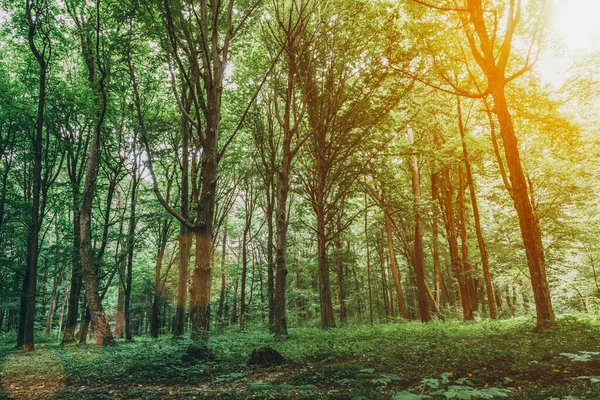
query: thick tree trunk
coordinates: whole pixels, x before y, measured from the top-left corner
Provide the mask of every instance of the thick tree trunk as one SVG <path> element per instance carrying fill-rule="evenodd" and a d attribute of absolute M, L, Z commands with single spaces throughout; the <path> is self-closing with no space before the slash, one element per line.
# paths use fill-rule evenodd
<path fill-rule="evenodd" d="M 208 342 L 210 326 L 210 297 L 211 275 L 211 256 L 212 240 L 211 236 L 208 232 L 196 231 L 195 236 L 196 240 L 195 265 L 190 292 L 191 330 L 191 339 L 197 341 Z"/>
<path fill-rule="evenodd" d="M 494 99 L 494 108 L 497 114 L 500 127 L 500 132 L 504 143 L 505 155 L 510 176 L 514 204 L 519 218 L 519 222 L 526 253 L 536 309 L 537 321 L 537 327 L 543 329 L 553 325 L 555 319 L 546 275 L 544 251 L 538 222 L 533 210 L 528 193 L 527 185 L 520 158 L 518 144 L 504 92 L 504 85 L 499 82 L 490 83 L 491 92 Z"/>
<path fill-rule="evenodd" d="M 317 256 L 319 284 L 320 311 L 321 317 L 321 325 L 322 329 L 327 330 L 335 326 L 335 318 L 333 309 L 333 305 L 330 286 L 330 279 L 327 255 L 327 242 L 325 234 L 325 216 L 323 210 L 317 207 Z"/>
<path fill-rule="evenodd" d="M 190 288 L 191 340 L 208 342 L 210 326 L 210 299 L 213 245 L 213 223 L 217 178 L 218 157 L 217 153 L 218 133 L 218 126 L 220 118 L 218 111 L 213 110 L 214 114 L 209 112 L 206 124 L 209 132 L 206 136 L 206 143 L 203 149 L 201 161 L 201 177 L 202 185 L 200 198 L 197 205 L 197 213 L 199 221 L 194 232 L 196 240 L 195 265 Z M 212 97 L 217 95 L 213 93 L 208 99 L 211 104 L 220 104 L 220 94 L 218 102 Z"/>
<path fill-rule="evenodd" d="M 289 123 L 289 108 L 292 104 L 286 104 L 286 114 L 284 123 L 289 126 L 284 127 L 284 136 L 282 151 L 282 162 L 278 184 L 278 189 L 276 213 L 277 241 L 274 301 L 274 310 L 273 333 L 278 336 L 287 336 L 288 332 L 287 328 L 286 307 L 286 279 L 288 272 L 286 261 L 287 237 L 288 222 L 287 219 L 287 205 L 289 189 L 289 182 L 292 156 L 291 151 L 291 137 Z M 288 87 L 288 92 L 292 89 Z"/>

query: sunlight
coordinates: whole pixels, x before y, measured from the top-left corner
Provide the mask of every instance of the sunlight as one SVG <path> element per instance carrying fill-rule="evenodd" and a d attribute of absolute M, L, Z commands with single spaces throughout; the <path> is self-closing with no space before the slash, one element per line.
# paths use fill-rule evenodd
<path fill-rule="evenodd" d="M 597 21 L 597 16 L 600 12 L 600 1 L 596 0 L 554 0 L 554 6 L 551 27 L 551 34 L 558 43 L 560 49 L 550 49 L 541 56 L 536 67 L 543 81 L 559 88 L 567 79 L 568 71 L 575 56 L 600 50 L 600 25 Z"/>
<path fill-rule="evenodd" d="M 600 1 L 596 0 L 570 0 L 568 1 L 560 0 L 555 2 L 555 11 L 552 26 L 569 52 L 581 50 L 589 51 L 598 50 L 600 47 L 600 24 L 598 24 L 598 16 L 600 13 Z"/>

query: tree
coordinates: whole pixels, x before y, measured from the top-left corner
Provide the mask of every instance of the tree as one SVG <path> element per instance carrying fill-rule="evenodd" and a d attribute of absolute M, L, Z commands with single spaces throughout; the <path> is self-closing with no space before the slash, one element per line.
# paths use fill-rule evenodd
<path fill-rule="evenodd" d="M 472 92 L 459 87 L 443 75 L 444 80 L 450 87 L 449 91 L 468 97 L 482 98 L 490 94 L 494 102 L 494 111 L 498 119 L 511 186 L 511 196 L 517 213 L 528 264 L 535 302 L 538 328 L 543 329 L 553 325 L 554 315 L 546 274 L 544 251 L 538 219 L 534 212 L 529 195 L 527 182 L 523 168 L 514 123 L 506 96 L 507 85 L 531 69 L 539 52 L 544 13 L 542 6 L 533 15 L 533 28 L 529 50 L 523 65 L 516 69 L 508 69 L 513 66 L 510 62 L 514 57 L 513 42 L 516 30 L 522 20 L 523 6 L 519 0 L 500 1 L 484 5 L 480 0 L 464 0 L 461 5 L 453 7 L 433 7 L 440 11 L 453 13 L 458 17 L 470 55 L 485 76 L 485 92 Z M 502 15 L 503 27 L 494 19 L 487 18 L 489 9 L 495 15 Z M 432 6 L 422 1 L 416 3 Z"/>
<path fill-rule="evenodd" d="M 97 271 L 94 261 L 91 230 L 92 208 L 95 189 L 99 168 L 99 156 L 102 143 L 101 138 L 107 103 L 107 96 L 106 83 L 107 73 L 100 50 L 101 46 L 101 1 L 97 0 L 93 11 L 86 8 L 82 10 L 75 4 L 67 3 L 71 17 L 75 23 L 81 43 L 81 50 L 88 72 L 88 80 L 93 89 L 94 96 L 95 116 L 94 127 L 89 149 L 81 202 L 79 209 L 81 241 L 80 250 L 82 273 L 86 288 L 86 296 L 87 304 L 91 317 L 93 327 L 97 335 L 97 344 L 110 345 L 115 343 L 110 326 L 101 303 L 98 281 Z M 89 19 L 83 12 L 93 12 L 93 17 Z M 90 36 L 92 31 L 95 36 Z"/>

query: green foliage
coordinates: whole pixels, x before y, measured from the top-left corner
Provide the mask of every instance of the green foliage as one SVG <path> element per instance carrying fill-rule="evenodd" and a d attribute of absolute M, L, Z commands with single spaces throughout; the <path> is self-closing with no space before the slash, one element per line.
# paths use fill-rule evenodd
<path fill-rule="evenodd" d="M 394 399 L 404 399 L 408 400 L 413 399 L 424 398 L 467 399 L 492 399 L 502 397 L 509 397 L 510 389 L 494 388 L 475 388 L 470 380 L 466 378 L 461 378 L 453 380 L 450 378 L 453 374 L 449 372 L 440 374 L 440 378 L 424 378 L 421 382 L 421 391 L 425 390 L 424 388 L 430 389 L 427 395 L 414 395 L 418 397 L 410 397 L 410 393 L 402 392 L 397 395 Z"/>

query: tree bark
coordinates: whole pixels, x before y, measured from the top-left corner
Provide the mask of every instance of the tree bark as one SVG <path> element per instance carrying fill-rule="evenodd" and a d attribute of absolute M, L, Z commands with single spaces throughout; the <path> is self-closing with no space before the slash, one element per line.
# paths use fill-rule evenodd
<path fill-rule="evenodd" d="M 372 327 L 374 323 L 373 308 L 372 285 L 371 278 L 371 274 L 370 251 L 369 245 L 368 224 L 368 212 L 367 195 L 365 192 L 365 213 L 364 222 L 365 240 L 367 271 L 368 298 L 369 310 L 369 323 Z"/>
<path fill-rule="evenodd" d="M 395 255 L 391 225 L 390 216 L 388 212 L 384 210 L 384 222 L 387 240 L 387 245 L 389 254 L 390 266 L 392 273 L 397 296 L 398 309 L 401 316 L 406 319 L 411 319 L 405 303 L 401 281 L 400 270 Z"/>
<path fill-rule="evenodd" d="M 461 137 L 462 149 L 466 170 L 467 184 L 469 188 L 475 228 L 480 254 L 484 278 L 490 318 L 497 319 L 497 312 L 496 305 L 494 301 L 493 287 L 489 265 L 489 260 L 486 243 L 482 231 L 479 208 L 474 186 L 473 177 L 465 136 L 465 131 L 462 117 L 461 102 L 460 97 L 457 97 L 457 109 L 459 121 L 459 130 Z"/>
<path fill-rule="evenodd" d="M 421 205 L 420 172 L 419 170 L 417 156 L 415 155 L 411 158 L 412 180 L 413 202 L 413 208 L 415 223 L 414 248 L 414 266 L 416 278 L 417 295 L 419 312 L 420 317 L 422 322 L 429 322 L 431 319 L 427 282 L 423 250 L 423 226 L 421 212 Z M 408 129 L 408 141 L 412 148 L 414 144 L 414 140 L 412 128 Z"/>
<path fill-rule="evenodd" d="M 34 350 L 34 335 L 35 307 L 39 250 L 39 234 L 41 227 L 43 215 L 41 211 L 42 173 L 42 156 L 45 102 L 46 98 L 46 82 L 47 62 L 45 52 L 46 46 L 50 46 L 48 35 L 42 35 L 44 41 L 43 50 L 39 50 L 34 38 L 39 32 L 37 25 L 31 13 L 34 6 L 30 1 L 26 1 L 26 15 L 28 23 L 28 39 L 30 50 L 34 55 L 38 64 L 39 73 L 38 100 L 37 114 L 33 144 L 33 182 L 31 216 L 28 239 L 26 283 L 24 281 L 25 300 L 22 304 L 26 309 L 20 313 L 25 317 L 23 328 L 23 351 L 29 352 Z M 35 19 L 42 18 L 37 10 Z"/>
<path fill-rule="evenodd" d="M 225 226 L 223 234 L 223 238 L 221 256 L 221 288 L 220 292 L 219 305 L 217 315 L 218 324 L 219 328 L 223 328 L 224 324 L 223 316 L 224 308 L 226 293 L 226 270 L 225 272 L 226 262 L 227 230 Z"/>
<path fill-rule="evenodd" d="M 88 70 L 88 80 L 94 89 L 94 104 L 96 108 L 96 119 L 88 154 L 84 185 L 79 210 L 81 239 L 80 248 L 81 264 L 83 279 L 85 283 L 87 303 L 91 317 L 93 327 L 97 335 L 97 344 L 111 345 L 115 343 L 108 320 L 104 312 L 100 299 L 97 272 L 93 252 L 91 232 L 92 210 L 94 196 L 99 167 L 99 155 L 101 144 L 101 132 L 106 111 L 107 97 L 105 85 L 106 73 L 102 68 L 97 68 L 99 54 L 94 54 L 94 47 L 91 40 L 84 31 L 84 27 L 79 25 L 82 45 L 82 50 Z M 99 40 L 100 25 L 95 27 L 97 34 L 96 41 Z M 100 15 L 100 5 L 99 0 L 96 5 L 97 14 Z M 100 71 L 100 78 L 96 73 Z M 97 23 L 100 24 L 99 17 Z"/>
<path fill-rule="evenodd" d="M 446 216 L 446 224 L 447 236 L 450 254 L 452 269 L 458 284 L 458 292 L 462 307 L 464 320 L 473 320 L 473 315 L 470 301 L 469 290 L 465 279 L 463 267 L 459 253 L 456 224 L 455 221 L 452 191 L 449 168 L 448 166 L 444 166 L 442 170 L 442 174 L 444 190 L 444 209 Z"/>
<path fill-rule="evenodd" d="M 544 248 L 537 218 L 535 214 L 529 197 L 526 179 L 523 170 L 518 143 L 511 114 L 506 99 L 506 85 L 513 77 L 506 78 L 506 68 L 512 47 L 513 34 L 520 21 L 521 11 L 521 4 L 514 4 L 510 7 L 500 53 L 496 55 L 493 43 L 493 39 L 489 36 L 483 9 L 482 1 L 476 0 L 468 0 L 467 4 L 470 17 L 465 25 L 465 29 L 470 41 L 471 51 L 484 74 L 487 76 L 488 90 L 494 101 L 494 110 L 498 119 L 512 190 L 512 197 L 518 217 L 525 249 L 536 308 L 537 322 L 537 328 L 542 329 L 552 326 L 555 319 L 546 274 Z M 479 39 L 480 46 L 478 50 L 475 40 Z M 472 24 L 473 30 L 467 28 Z M 468 16 L 462 16 L 466 20 Z"/>

